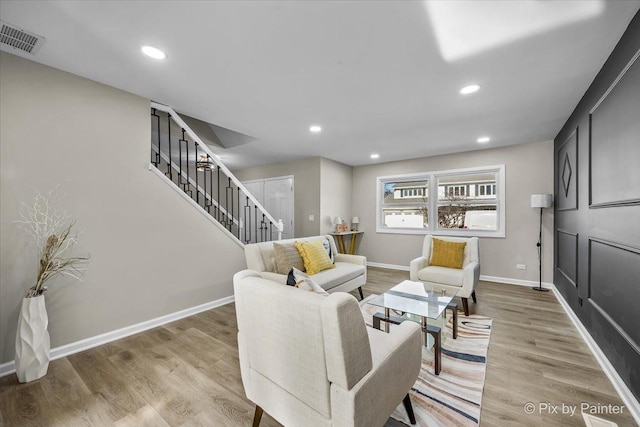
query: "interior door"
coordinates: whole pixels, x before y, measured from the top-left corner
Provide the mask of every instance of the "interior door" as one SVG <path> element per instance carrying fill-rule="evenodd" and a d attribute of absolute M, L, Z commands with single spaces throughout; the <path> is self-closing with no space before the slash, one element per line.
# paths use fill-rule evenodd
<path fill-rule="evenodd" d="M 242 182 L 247 189 L 265 208 L 275 219 L 282 219 L 284 227 L 283 234 L 283 239 L 294 237 L 294 205 L 293 182 L 293 177 L 284 177 L 271 179 Z M 252 235 L 255 233 L 255 225 L 251 223 Z"/>
<path fill-rule="evenodd" d="M 283 235 L 283 239 L 292 238 L 293 237 L 293 178 L 289 177 L 287 178 L 269 180 L 265 181 L 264 198 L 265 196 L 265 207 L 270 214 L 276 219 L 282 219 L 284 226 Z"/>

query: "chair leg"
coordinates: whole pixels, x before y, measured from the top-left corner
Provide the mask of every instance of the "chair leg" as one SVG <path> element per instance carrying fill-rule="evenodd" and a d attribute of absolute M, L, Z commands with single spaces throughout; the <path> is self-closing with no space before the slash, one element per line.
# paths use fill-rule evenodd
<path fill-rule="evenodd" d="M 477 299 L 476 296 L 475 291 L 472 291 L 471 296 L 474 304 L 477 303 Z"/>
<path fill-rule="evenodd" d="M 468 298 L 461 298 L 463 306 L 463 311 L 464 309 L 465 316 L 469 316 L 469 311 Z"/>
<path fill-rule="evenodd" d="M 416 424 L 416 421 L 411 402 L 409 393 L 407 393 L 403 400 L 403 404 L 409 418 L 411 424 L 414 425 Z"/>
<path fill-rule="evenodd" d="M 363 292 L 361 287 L 358 288 L 358 289 L 361 301 L 362 300 L 364 299 Z M 475 303 L 475 300 L 474 301 Z"/>
<path fill-rule="evenodd" d="M 255 409 L 253 422 L 252 426 L 254 427 L 258 427 L 260 423 L 263 412 L 263 409 L 259 406 L 256 405 L 256 409 Z"/>

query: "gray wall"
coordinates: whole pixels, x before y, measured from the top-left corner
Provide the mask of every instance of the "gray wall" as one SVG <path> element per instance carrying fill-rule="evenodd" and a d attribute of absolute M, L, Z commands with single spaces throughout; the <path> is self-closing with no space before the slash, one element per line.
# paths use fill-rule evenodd
<path fill-rule="evenodd" d="M 539 226 L 539 210 L 530 207 L 530 195 L 534 193 L 553 193 L 553 145 L 551 141 L 500 148 L 356 167 L 353 172 L 353 214 L 359 216 L 361 221 L 359 229 L 364 231 L 359 253 L 367 256 L 369 262 L 408 266 L 411 259 L 420 255 L 424 235 L 415 235 L 376 233 L 376 177 L 381 176 L 504 164 L 506 171 L 506 238 L 480 238 L 481 262 L 481 274 L 490 276 L 531 281 L 538 281 L 537 243 Z M 544 257 L 543 282 L 551 282 L 552 277 L 553 243 L 552 237 L 553 212 L 548 208 L 544 214 L 543 240 L 544 244 Z M 516 270 L 516 263 L 527 265 L 527 270 Z"/>
<path fill-rule="evenodd" d="M 622 76 L 618 83 L 614 84 L 630 61 L 640 50 L 640 13 L 631 22 L 627 30 L 571 116 L 555 139 L 555 192 L 558 203 L 555 208 L 556 255 L 554 281 L 560 292 L 636 397 L 640 398 L 640 134 L 640 58 Z"/>
<path fill-rule="evenodd" d="M 353 167 L 325 158 L 321 158 L 321 200 L 320 205 L 321 229 L 321 233 L 325 234 L 335 231 L 335 225 L 332 224 L 332 219 L 337 216 L 341 216 L 351 226 L 352 198 L 352 181 Z"/>
<path fill-rule="evenodd" d="M 320 204 L 321 184 L 320 180 L 321 172 L 321 158 L 317 157 L 309 159 L 236 170 L 232 171 L 240 181 L 246 181 L 292 175 L 294 176 L 294 207 L 295 225 L 294 236 L 299 237 L 311 236 L 320 234 L 321 226 L 321 209 Z M 309 221 L 309 215 L 314 215 L 314 221 Z"/>
<path fill-rule="evenodd" d="M 14 223 L 21 204 L 31 202 L 35 189 L 46 192 L 59 184 L 64 207 L 77 221 L 77 227 L 81 232 L 78 253 L 90 253 L 92 257 L 84 281 L 59 280 L 51 283 L 46 296 L 52 348 L 232 295 L 232 275 L 244 267 L 244 251 L 149 170 L 150 124 L 148 100 L 5 53 L 0 53 L 0 266 L 0 363 L 13 360 L 16 324 L 21 300 L 35 280 L 37 263 L 36 250 L 25 233 Z"/>

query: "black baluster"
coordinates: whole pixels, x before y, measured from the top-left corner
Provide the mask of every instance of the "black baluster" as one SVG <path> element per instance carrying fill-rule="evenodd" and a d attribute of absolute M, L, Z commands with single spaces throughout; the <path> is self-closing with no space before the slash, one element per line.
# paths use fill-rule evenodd
<path fill-rule="evenodd" d="M 227 211 L 227 215 L 228 221 L 227 226 L 230 232 L 232 231 L 233 221 L 233 189 L 231 185 L 231 179 L 229 176 L 228 181 L 228 185 L 226 189 L 225 201 L 226 203 L 225 207 Z"/>
<path fill-rule="evenodd" d="M 191 198 L 192 196 L 192 192 L 190 188 L 190 176 L 189 155 L 189 147 L 188 140 L 185 139 L 185 131 L 186 130 L 182 129 L 182 140 L 185 144 L 186 154 L 186 171 L 187 175 L 185 189 L 184 191 L 189 193 Z"/>
<path fill-rule="evenodd" d="M 256 233 L 255 238 L 257 244 L 259 241 L 258 214 L 258 209 L 256 205 L 254 205 L 254 220 L 255 224 L 254 225 Z"/>
<path fill-rule="evenodd" d="M 215 199 L 217 203 L 216 211 L 217 215 L 216 214 L 216 218 L 220 223 L 220 217 L 221 211 L 220 206 L 221 208 L 220 191 L 220 168 L 217 168 L 217 192 L 216 199 Z"/>
<path fill-rule="evenodd" d="M 270 220 L 269 225 L 269 241 L 274 240 L 273 237 L 273 232 L 272 228 L 273 224 Z"/>
<path fill-rule="evenodd" d="M 213 196 L 213 170 L 211 167 L 209 170 L 210 181 L 209 190 L 209 195 L 207 198 L 206 183 L 206 171 L 204 176 L 205 178 L 205 204 L 208 209 L 209 213 L 210 212 L 210 208 L 213 204 L 212 198 Z M 211 159 L 209 155 L 207 153 L 207 164 L 211 166 Z"/>
<path fill-rule="evenodd" d="M 198 158 L 198 145 L 196 141 L 194 141 L 195 159 L 195 181 L 196 197 L 196 201 L 198 205 L 200 205 L 199 201 L 200 187 L 199 189 L 198 178 L 198 170 L 197 166 Z"/>
<path fill-rule="evenodd" d="M 241 233 L 240 224 L 240 195 L 241 191 L 240 187 L 237 187 L 238 192 L 237 201 L 237 216 L 238 214 L 237 221 L 238 226 L 237 231 L 237 235 L 239 241 L 240 239 L 240 231 Z"/>
<path fill-rule="evenodd" d="M 173 180 L 172 173 L 172 157 L 171 130 L 171 124 L 170 126 L 171 118 L 170 116 L 167 112 L 168 133 L 168 141 L 169 151 L 168 155 L 169 159 L 168 166 L 168 171 L 169 177 L 171 181 Z"/>
<path fill-rule="evenodd" d="M 245 225 L 244 236 L 245 244 L 248 244 L 251 239 L 251 225 L 250 220 L 251 222 L 250 214 L 251 210 L 249 204 L 249 198 L 247 195 L 246 200 L 246 204 L 244 208 L 244 221 Z"/>
<path fill-rule="evenodd" d="M 158 152 L 154 154 L 152 149 L 152 162 L 157 168 L 161 161 L 160 152 L 161 152 L 160 129 L 160 118 L 155 108 L 152 108 L 152 116 L 156 117 L 157 127 L 158 140 L 158 144 L 157 146 Z"/>
<path fill-rule="evenodd" d="M 266 231 L 267 229 L 265 219 L 265 215 L 263 212 L 262 219 L 260 228 L 261 232 L 261 237 L 263 242 L 268 240 L 267 239 Z"/>

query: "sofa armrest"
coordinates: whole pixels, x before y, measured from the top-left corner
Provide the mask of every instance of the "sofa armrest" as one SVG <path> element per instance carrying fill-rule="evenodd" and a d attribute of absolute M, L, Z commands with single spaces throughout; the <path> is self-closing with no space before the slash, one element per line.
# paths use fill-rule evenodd
<path fill-rule="evenodd" d="M 366 257 L 364 256 L 339 253 L 335 254 L 335 261 L 338 262 L 344 262 L 366 266 Z"/>
<path fill-rule="evenodd" d="M 418 271 L 426 267 L 427 267 L 427 261 L 426 257 L 422 256 L 415 259 L 410 262 L 410 280 L 414 281 L 418 281 Z"/>
<path fill-rule="evenodd" d="M 473 292 L 474 288 L 477 283 L 479 279 L 480 271 L 480 266 L 479 262 L 475 261 L 467 264 L 463 269 L 463 283 L 462 288 L 458 291 L 457 295 L 463 297 L 467 297 Z"/>
<path fill-rule="evenodd" d="M 373 368 L 358 382 L 348 391 L 333 383 L 331 387 L 331 401 L 332 421 L 352 420 L 353 424 L 349 423 L 344 425 L 365 426 L 382 425 L 409 391 L 417 379 L 422 361 L 422 342 L 420 326 L 416 323 L 410 321 L 404 322 L 388 334 L 375 330 L 371 332 L 379 335 L 371 343 L 374 362 Z M 386 390 L 382 394 L 379 390 Z"/>
<path fill-rule="evenodd" d="M 286 284 L 287 279 L 287 275 L 284 275 L 272 272 L 267 271 L 263 271 L 259 273 L 262 278 L 276 282 L 282 284 Z"/>

